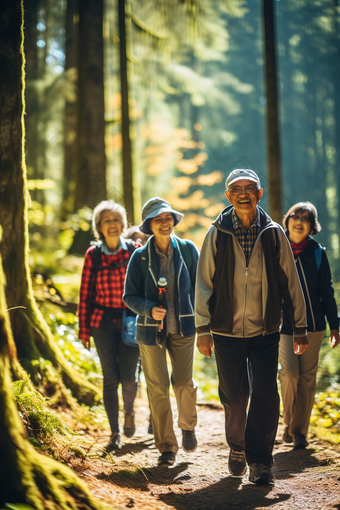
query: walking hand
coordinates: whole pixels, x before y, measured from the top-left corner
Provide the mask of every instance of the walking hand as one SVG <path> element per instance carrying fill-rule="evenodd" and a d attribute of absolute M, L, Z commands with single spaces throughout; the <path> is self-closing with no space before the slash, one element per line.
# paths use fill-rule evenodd
<path fill-rule="evenodd" d="M 126 230 L 127 224 L 126 211 L 122 206 L 108 199 L 98 204 L 94 210 L 92 224 L 94 233 L 98 242 L 86 251 L 80 290 L 79 314 L 79 336 L 85 348 L 90 348 L 90 335 L 94 340 L 103 369 L 103 389 L 104 403 L 111 429 L 111 438 L 105 450 L 112 451 L 121 448 L 121 436 L 119 420 L 118 386 L 121 382 L 124 405 L 124 434 L 128 437 L 132 437 L 135 432 L 134 412 L 133 408 L 139 381 L 139 351 L 138 346 L 130 346 L 123 342 L 123 319 L 126 314 L 131 315 L 136 315 L 128 310 L 122 299 L 125 276 L 129 259 L 135 248 L 131 241 L 123 240 L 122 233 Z"/>
<path fill-rule="evenodd" d="M 334 296 L 330 269 L 325 249 L 311 237 L 321 230 L 315 206 L 309 202 L 301 202 L 292 206 L 287 213 L 283 221 L 283 225 L 292 248 L 306 303 L 309 345 L 308 350 L 298 357 L 294 354 L 292 337 L 293 333 L 287 307 L 283 305 L 283 326 L 281 332 L 279 348 L 279 376 L 283 405 L 283 417 L 286 425 L 282 440 L 288 443 L 293 443 L 295 449 L 305 448 L 308 444 L 307 437 L 309 422 L 314 400 L 319 353 L 326 325 L 325 318 L 328 320 L 331 332 L 330 342 L 333 348 L 339 344 L 339 314 Z"/>
<path fill-rule="evenodd" d="M 132 256 L 128 267 L 123 298 L 128 307 L 138 314 L 136 339 L 140 347 L 141 360 L 148 390 L 155 444 L 161 454 L 158 460 L 159 464 L 170 465 L 175 462 L 178 445 L 174 430 L 169 391 L 169 376 L 167 366 L 166 352 L 170 356 L 172 372 L 171 380 L 176 398 L 178 410 L 178 425 L 182 432 L 182 447 L 187 452 L 192 452 L 196 449 L 197 443 L 194 430 L 197 422 L 196 405 L 196 387 L 193 380 L 193 369 L 195 330 L 194 313 L 194 295 L 198 250 L 192 242 L 173 236 L 173 229 L 184 215 L 172 209 L 169 203 L 161 198 L 155 197 L 146 202 L 142 210 L 143 224 L 139 227 L 142 232 L 152 236 L 143 248 L 137 249 Z"/>
<path fill-rule="evenodd" d="M 226 195 L 231 205 L 225 208 L 212 224 L 205 237 L 198 264 L 196 290 L 196 306 L 197 348 L 203 354 L 211 358 L 213 345 L 215 349 L 219 381 L 219 395 L 225 411 L 225 426 L 227 442 L 230 448 L 228 465 L 230 473 L 235 476 L 243 476 L 249 464 L 249 481 L 259 484 L 272 484 L 274 479 L 271 469 L 273 461 L 272 454 L 279 416 L 279 398 L 277 385 L 278 346 L 280 337 L 281 309 L 281 295 L 286 303 L 293 329 L 295 352 L 302 355 L 308 345 L 306 330 L 306 311 L 303 295 L 290 246 L 282 228 L 276 223 L 257 205 L 263 194 L 259 178 L 254 171 L 247 169 L 236 169 L 231 172 L 226 180 Z M 247 412 L 249 398 L 248 359 L 251 367 L 252 385 L 249 408 Z"/>

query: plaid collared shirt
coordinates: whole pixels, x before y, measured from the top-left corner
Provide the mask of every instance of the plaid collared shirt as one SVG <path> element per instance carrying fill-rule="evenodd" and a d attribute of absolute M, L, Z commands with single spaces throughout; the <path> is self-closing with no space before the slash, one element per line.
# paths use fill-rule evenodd
<path fill-rule="evenodd" d="M 234 233 L 244 252 L 246 258 L 247 266 L 252 252 L 252 250 L 259 233 L 261 225 L 260 222 L 260 212 L 257 206 L 256 208 L 256 219 L 249 230 L 247 230 L 244 228 L 235 211 L 235 209 L 232 210 L 232 221 L 233 225 Z"/>
<path fill-rule="evenodd" d="M 93 300 L 100 305 L 107 307 L 117 308 L 121 309 L 127 307 L 122 299 L 124 287 L 127 265 L 122 265 L 114 269 L 110 269 L 109 265 L 113 263 L 121 263 L 129 260 L 130 256 L 125 242 L 121 243 L 120 248 L 111 254 L 106 248 L 102 249 L 100 267 L 109 267 L 99 272 L 95 283 L 94 264 L 94 252 L 95 246 L 91 246 L 86 252 L 82 275 L 78 310 L 79 324 L 79 338 L 86 340 L 90 338 L 90 327 L 99 327 L 105 311 L 91 307 Z"/>

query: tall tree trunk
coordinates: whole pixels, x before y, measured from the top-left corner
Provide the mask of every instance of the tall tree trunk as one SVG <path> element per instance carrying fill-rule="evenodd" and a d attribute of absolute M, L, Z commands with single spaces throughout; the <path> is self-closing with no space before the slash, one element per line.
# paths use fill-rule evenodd
<path fill-rule="evenodd" d="M 76 111 L 76 102 L 66 99 L 64 117 L 64 173 L 63 180 L 61 216 L 62 221 L 66 219 L 68 213 L 73 212 L 75 185 L 75 181 L 73 172 L 72 161 L 76 146 L 77 114 Z M 65 72 L 69 74 L 69 80 L 73 79 L 69 70 L 76 71 L 75 38 L 75 28 L 74 19 L 76 11 L 76 0 L 67 0 L 65 23 L 66 42 L 65 43 Z"/>
<path fill-rule="evenodd" d="M 24 13 L 24 28 L 27 42 L 25 46 L 26 74 L 26 115 L 25 119 L 26 131 L 26 158 L 28 173 L 29 177 L 36 179 L 41 177 L 39 170 L 39 138 L 38 125 L 39 103 L 39 96 L 37 88 L 37 81 L 39 77 L 39 70 L 37 38 L 38 11 L 40 0 L 34 0 L 26 6 Z M 32 190 L 32 199 L 42 202 L 43 197 L 43 191 L 39 190 Z"/>
<path fill-rule="evenodd" d="M 99 201 L 106 198 L 106 166 L 105 143 L 104 85 L 103 38 L 103 0 L 80 0 L 79 5 L 79 36 L 78 71 L 78 138 L 76 193 L 75 208 L 86 207 L 94 208 Z"/>
<path fill-rule="evenodd" d="M 264 39 L 265 43 L 265 66 L 267 105 L 267 159 L 269 186 L 269 208 L 270 214 L 274 221 L 281 223 L 283 214 L 282 207 L 281 163 L 280 154 L 280 140 L 279 117 L 278 96 L 277 77 L 276 54 L 275 22 L 274 13 L 274 4 L 273 0 L 263 0 Z"/>
<path fill-rule="evenodd" d="M 118 0 L 118 16 L 119 26 L 120 48 L 120 77 L 121 89 L 122 111 L 122 156 L 123 178 L 123 187 L 124 205 L 127 212 L 128 219 L 133 225 L 135 222 L 134 209 L 133 190 L 132 150 L 131 148 L 130 129 L 129 102 L 128 72 L 127 65 L 127 44 L 126 23 L 125 0 Z"/>
<path fill-rule="evenodd" d="M 4 289 L 4 283 L 5 279 L 0 255 L 0 478 L 1 482 L 0 503 L 1 508 L 7 503 L 17 503 L 26 504 L 37 510 L 91 510 L 104 510 L 102 505 L 93 498 L 84 483 L 66 466 L 38 453 L 27 439 L 26 432 L 17 411 L 12 394 L 10 368 L 10 356 L 13 352 L 13 341 L 9 318 L 6 310 L 7 306 Z M 20 16 L 20 0 L 15 0 L 15 9 L 13 8 L 14 0 L 11 3 L 11 18 L 10 22 L 13 30 L 15 23 L 17 32 L 21 25 L 15 22 L 15 18 Z M 1 241 L 2 230 L 0 226 L 0 243 Z"/>
<path fill-rule="evenodd" d="M 0 250 L 6 260 L 7 273 L 6 277 L 8 293 L 12 300 L 15 295 L 14 287 L 19 286 L 27 301 L 27 288 L 29 277 L 27 258 L 27 224 L 24 193 L 27 193 L 24 160 L 23 93 L 24 89 L 23 74 L 23 8 L 21 0 L 0 1 L 0 66 L 2 70 L 0 93 L 0 113 L 1 117 L 0 138 L 0 161 L 1 165 L 0 198 L 2 206 L 0 219 L 4 229 L 4 240 L 0 226 Z M 94 500 L 86 487 L 71 470 L 45 456 L 39 455 L 28 441 L 11 394 L 10 355 L 15 355 L 4 289 L 5 278 L 0 255 L 0 476 L 1 482 L 0 507 L 7 503 L 21 503 L 31 505 L 37 510 L 101 509 L 102 505 Z M 15 321 L 16 330 L 23 332 L 19 323 L 24 321 Z"/>
<path fill-rule="evenodd" d="M 24 62 L 23 45 L 21 37 L 21 7 L 20 0 L 9 2 L 2 0 L 0 4 L 0 67 L 2 71 L 0 78 L 0 195 L 0 224 L 3 228 L 3 241 L 1 245 L 1 252 L 7 284 L 6 297 L 9 308 L 20 306 L 26 308 L 11 311 L 11 323 L 19 358 L 23 366 L 32 376 L 33 381 L 38 382 L 42 376 L 37 365 L 33 367 L 32 360 L 38 360 L 42 357 L 49 360 L 61 370 L 64 381 L 79 399 L 92 405 L 98 397 L 98 390 L 67 364 L 38 308 L 33 295 L 28 258 L 28 233 L 27 204 L 28 196 L 24 148 L 25 131 L 24 126 Z M 50 381 L 43 379 L 43 383 L 50 385 Z M 59 372 L 55 371 L 55 377 Z"/>

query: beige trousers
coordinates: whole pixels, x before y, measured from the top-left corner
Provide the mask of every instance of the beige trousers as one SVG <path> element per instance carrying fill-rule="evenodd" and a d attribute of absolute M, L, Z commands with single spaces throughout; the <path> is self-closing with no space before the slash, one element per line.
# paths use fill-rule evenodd
<path fill-rule="evenodd" d="M 289 426 L 289 431 L 293 436 L 300 433 L 307 437 L 309 421 L 313 405 L 316 386 L 316 380 L 318 364 L 318 357 L 321 345 L 324 335 L 324 331 L 317 332 L 308 332 L 309 345 L 305 352 L 301 355 L 295 355 L 294 350 L 293 336 L 280 334 L 279 351 L 279 362 L 281 366 L 279 369 L 279 378 L 281 385 L 281 390 L 283 405 L 283 416 L 285 424 Z"/>
<path fill-rule="evenodd" d="M 197 388 L 193 380 L 194 345 L 195 337 L 184 337 L 179 334 L 168 334 L 162 348 L 156 346 L 140 345 L 140 351 L 141 361 L 148 389 L 155 445 L 160 452 L 171 451 L 177 453 L 178 445 L 173 427 L 173 420 L 169 392 L 170 383 L 166 359 L 166 350 L 170 356 L 172 371 L 172 383 L 178 407 L 178 427 L 184 430 L 193 430 L 197 423 L 196 400 Z"/>

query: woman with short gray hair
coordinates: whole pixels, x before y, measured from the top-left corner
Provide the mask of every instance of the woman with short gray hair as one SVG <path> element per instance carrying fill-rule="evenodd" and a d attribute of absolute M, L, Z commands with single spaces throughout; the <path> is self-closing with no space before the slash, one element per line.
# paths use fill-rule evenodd
<path fill-rule="evenodd" d="M 110 451 L 121 448 L 121 437 L 119 419 L 118 386 L 121 382 L 124 405 L 124 434 L 128 437 L 132 437 L 135 432 L 135 426 L 133 406 L 137 391 L 139 376 L 139 351 L 138 346 L 130 346 L 124 343 L 122 330 L 124 314 L 135 315 L 128 310 L 122 299 L 127 265 L 135 246 L 132 241 L 124 240 L 122 233 L 127 229 L 127 220 L 125 208 L 111 200 L 107 200 L 99 203 L 94 210 L 92 224 L 97 243 L 89 248 L 86 253 L 82 275 L 78 313 L 79 319 L 79 338 L 86 348 L 90 349 L 90 337 L 93 337 L 101 363 L 103 372 L 103 389 L 104 403 L 110 424 L 112 436 L 105 450 Z"/>

